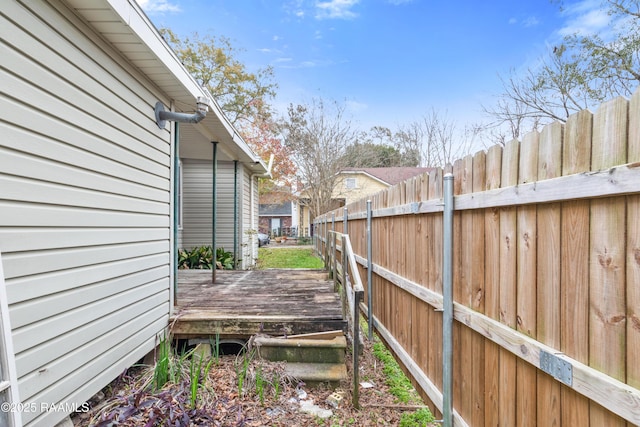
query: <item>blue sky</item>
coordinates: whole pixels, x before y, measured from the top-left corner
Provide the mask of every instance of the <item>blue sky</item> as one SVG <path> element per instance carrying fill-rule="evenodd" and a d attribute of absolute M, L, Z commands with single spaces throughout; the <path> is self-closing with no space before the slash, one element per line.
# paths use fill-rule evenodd
<path fill-rule="evenodd" d="M 344 102 L 355 124 L 365 130 L 376 124 L 392 128 L 418 120 L 434 108 L 462 125 L 482 120 L 481 104 L 490 105 L 501 91 L 499 75 L 508 76 L 510 69 L 521 70 L 535 66 L 537 59 L 567 32 L 600 30 L 607 24 L 606 14 L 599 10 L 600 0 L 565 0 L 562 13 L 558 1 L 542 0 L 452 1 L 422 0 L 137 0 L 157 27 L 169 27 L 181 37 L 194 32 L 227 37 L 240 52 L 238 58 L 251 70 L 273 65 L 279 89 L 274 105 L 282 113 L 290 103 L 304 103 L 315 97 Z"/>

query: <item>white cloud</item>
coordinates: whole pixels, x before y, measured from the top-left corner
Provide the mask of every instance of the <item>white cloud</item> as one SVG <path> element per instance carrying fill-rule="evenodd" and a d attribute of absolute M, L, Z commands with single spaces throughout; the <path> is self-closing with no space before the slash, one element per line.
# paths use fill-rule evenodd
<path fill-rule="evenodd" d="M 360 0 L 331 0 L 327 1 L 316 1 L 316 13 L 315 17 L 318 19 L 352 19 L 357 17 L 357 13 L 353 12 L 351 8 L 358 4 Z"/>
<path fill-rule="evenodd" d="M 514 25 L 519 24 L 523 27 L 527 28 L 536 26 L 540 23 L 539 19 L 535 16 L 530 16 L 526 18 L 521 20 L 520 20 L 514 17 L 513 17 L 508 20 L 508 24 L 510 25 Z"/>
<path fill-rule="evenodd" d="M 168 0 L 136 0 L 142 9 L 147 13 L 153 14 L 154 13 L 177 13 L 182 11 L 179 5 L 175 3 L 172 3 Z"/>
<path fill-rule="evenodd" d="M 598 33 L 601 33 L 610 26 L 610 18 L 606 11 L 599 0 L 584 0 L 566 7 L 563 13 L 567 18 L 565 26 L 558 31 L 561 36 L 576 34 L 586 35 Z"/>
<path fill-rule="evenodd" d="M 538 25 L 540 23 L 539 22 L 538 18 L 534 16 L 530 16 L 523 20 L 522 25 L 525 27 L 533 27 Z"/>

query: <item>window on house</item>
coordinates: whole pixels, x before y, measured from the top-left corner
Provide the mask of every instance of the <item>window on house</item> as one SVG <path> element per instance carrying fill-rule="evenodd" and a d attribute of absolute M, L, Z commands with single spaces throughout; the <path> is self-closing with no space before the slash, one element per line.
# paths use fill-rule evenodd
<path fill-rule="evenodd" d="M 357 182 L 356 178 L 347 178 L 345 181 L 346 188 L 349 189 L 353 189 L 357 188 Z"/>

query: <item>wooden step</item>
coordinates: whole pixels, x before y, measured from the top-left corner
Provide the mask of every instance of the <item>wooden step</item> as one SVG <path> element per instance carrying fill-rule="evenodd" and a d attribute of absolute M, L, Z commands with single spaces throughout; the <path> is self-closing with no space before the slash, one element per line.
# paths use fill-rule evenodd
<path fill-rule="evenodd" d="M 344 335 L 340 335 L 330 339 L 298 338 L 299 337 L 279 338 L 259 336 L 253 340 L 253 345 L 257 348 L 258 356 L 266 360 L 275 361 L 282 361 L 298 363 L 340 363 L 344 364 L 346 347 L 347 344 Z"/>

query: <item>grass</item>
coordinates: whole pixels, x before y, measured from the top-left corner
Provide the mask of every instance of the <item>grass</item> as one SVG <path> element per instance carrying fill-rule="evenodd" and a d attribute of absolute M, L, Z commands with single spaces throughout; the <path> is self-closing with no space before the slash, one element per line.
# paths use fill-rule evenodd
<path fill-rule="evenodd" d="M 258 269 L 277 268 L 309 268 L 316 269 L 323 268 L 324 265 L 322 260 L 313 254 L 313 249 L 307 248 L 259 248 L 258 261 Z"/>
<path fill-rule="evenodd" d="M 406 404 L 422 404 L 422 399 L 417 392 L 406 375 L 405 375 L 400 366 L 389 350 L 383 343 L 375 333 L 374 335 L 373 354 L 383 365 L 383 370 L 390 393 L 395 396 L 398 402 Z M 399 427 L 428 426 L 436 420 L 429 409 L 425 407 L 412 412 L 405 412 L 400 419 Z M 363 335 L 368 335 L 368 324 L 361 316 L 360 323 Z"/>

